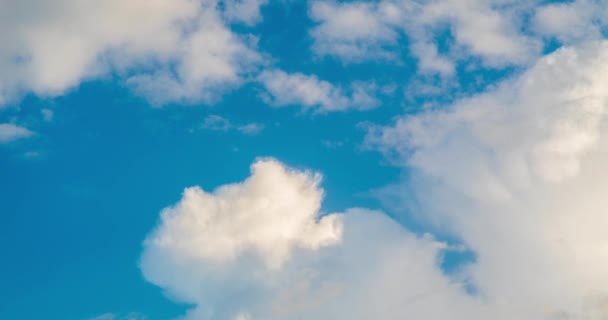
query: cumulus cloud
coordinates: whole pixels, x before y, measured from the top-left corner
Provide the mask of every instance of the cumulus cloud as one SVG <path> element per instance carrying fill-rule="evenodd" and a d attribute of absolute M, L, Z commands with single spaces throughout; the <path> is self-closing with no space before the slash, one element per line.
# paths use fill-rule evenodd
<path fill-rule="evenodd" d="M 446 275 L 440 267 L 442 256 L 451 247 L 427 235 L 416 235 L 380 212 L 363 209 L 349 209 L 342 213 L 321 213 L 322 193 L 319 174 L 292 170 L 273 160 L 258 160 L 252 167 L 252 175 L 243 182 L 223 186 L 210 193 L 195 187 L 186 189 L 179 203 L 162 211 L 160 224 L 146 239 L 140 265 L 146 279 L 163 288 L 172 298 L 195 305 L 183 319 L 434 319 L 572 319 L 599 320 L 607 317 L 608 293 L 606 216 L 608 181 L 603 168 L 607 160 L 608 142 L 600 137 L 606 130 L 603 120 L 608 102 L 608 92 L 603 84 L 608 73 L 608 43 L 596 43 L 582 47 L 563 49 L 545 58 L 523 74 L 475 97 L 464 99 L 449 107 L 400 118 L 394 126 L 374 128 L 367 139 L 410 172 L 410 194 L 399 194 L 415 203 L 406 203 L 422 220 L 458 238 L 477 258 L 461 266 L 455 275 Z"/>
<path fill-rule="evenodd" d="M 605 165 L 608 153 L 606 118 L 608 91 L 605 85 L 608 72 L 608 43 L 602 41 L 575 48 L 564 48 L 542 59 L 522 75 L 504 82 L 492 90 L 457 102 L 448 107 L 402 117 L 392 126 L 372 128 L 367 142 L 383 151 L 396 163 L 410 171 L 405 185 L 390 187 L 383 191 L 398 197 L 397 203 L 418 214 L 418 218 L 458 237 L 476 254 L 476 261 L 467 266 L 464 271 L 484 299 L 495 302 L 494 312 L 520 319 L 603 319 L 607 317 L 608 275 L 605 270 L 608 265 L 608 237 L 605 231 L 608 221 L 605 209 L 608 203 L 602 191 L 608 188 Z"/>
<path fill-rule="evenodd" d="M 184 319 L 402 319 L 406 316 L 437 320 L 458 314 L 469 315 L 482 311 L 477 301 L 465 294 L 462 285 L 443 276 L 439 268 L 440 252 L 445 246 L 429 237 L 419 237 L 404 229 L 381 213 L 363 209 L 351 209 L 343 213 L 321 214 L 320 210 L 323 191 L 319 188 L 320 174 L 289 169 L 274 160 L 259 160 L 252 167 L 252 176 L 241 183 L 222 186 L 210 194 L 196 187 L 186 189 L 179 203 L 162 211 L 160 224 L 147 238 L 140 265 L 146 279 L 164 288 L 173 298 L 196 305 Z"/>
<path fill-rule="evenodd" d="M 315 40 L 312 50 L 319 55 L 335 55 L 348 62 L 374 58 L 394 59 L 394 48 L 400 35 L 383 21 L 389 13 L 383 10 L 374 3 L 367 3 L 359 2 L 338 4 L 333 2 L 321 2 L 317 1 L 312 3 L 310 11 L 310 17 L 319 24 L 310 31 L 311 35 Z"/>
<path fill-rule="evenodd" d="M 319 79 L 314 75 L 307 75 L 299 73 L 294 73 L 290 74 L 280 70 L 269 70 L 261 73 L 258 78 L 266 90 L 262 97 L 268 103 L 272 106 L 281 107 L 295 105 L 299 105 L 306 109 L 314 109 L 318 112 L 322 113 L 334 111 L 342 111 L 350 109 L 363 110 L 369 109 L 377 107 L 380 103 L 376 96 L 377 87 L 374 83 L 354 82 L 347 91 L 339 86 L 334 85 L 329 82 Z"/>
<path fill-rule="evenodd" d="M 29 92 L 42 96 L 56 96 L 76 87 L 83 81 L 114 73 L 122 75 L 128 85 L 157 104 L 179 101 L 207 101 L 215 97 L 222 88 L 238 84 L 247 68 L 258 62 L 258 56 L 250 41 L 230 30 L 226 13 L 234 19 L 253 21 L 251 10 L 255 9 L 256 4 L 262 5 L 265 1 L 244 1 L 238 5 L 226 0 L 226 11 L 222 11 L 218 1 L 212 0 L 191 1 L 187 0 L 168 1 L 162 0 L 149 1 L 141 0 L 130 1 L 58 0 L 49 1 L 29 0 L 1 0 L 3 18 L 0 22 L 0 37 L 3 47 L 0 57 L 0 103 L 7 103 Z M 229 13 L 235 10 L 242 13 Z"/>
<path fill-rule="evenodd" d="M 4 143 L 8 143 L 14 141 L 32 136 L 35 133 L 26 128 L 21 127 L 11 123 L 2 123 L 0 126 L 0 144 Z"/>

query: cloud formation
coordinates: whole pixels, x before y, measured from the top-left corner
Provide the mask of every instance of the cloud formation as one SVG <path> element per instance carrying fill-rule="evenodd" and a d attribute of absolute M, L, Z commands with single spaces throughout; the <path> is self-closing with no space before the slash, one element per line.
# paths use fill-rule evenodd
<path fill-rule="evenodd" d="M 422 2 L 410 0 L 384 0 L 375 2 L 360 1 L 348 2 L 312 2 L 309 16 L 318 24 L 309 32 L 314 40 L 312 51 L 321 56 L 334 56 L 345 62 L 358 62 L 366 60 L 397 60 L 400 55 L 399 40 L 406 37 L 409 42 L 409 53 L 418 59 L 419 71 L 451 76 L 459 62 L 473 58 L 481 61 L 485 67 L 498 68 L 509 66 L 524 66 L 534 62 L 549 39 L 555 39 L 563 44 L 571 44 L 586 40 L 602 38 L 602 31 L 608 24 L 605 1 L 581 0 L 566 3 L 544 4 L 540 1 L 492 0 L 435 0 Z M 533 19 L 523 19 L 529 15 Z"/>
<path fill-rule="evenodd" d="M 476 261 L 465 268 L 464 272 L 484 298 L 497 304 L 496 313 L 523 319 L 604 319 L 608 314 L 608 274 L 604 271 L 608 265 L 607 202 L 602 190 L 608 188 L 606 172 L 602 167 L 607 160 L 606 115 L 608 104 L 608 90 L 605 85 L 608 72 L 608 42 L 596 42 L 578 47 L 564 48 L 542 59 L 522 75 L 504 82 L 487 92 L 457 102 L 449 107 L 402 117 L 392 126 L 372 129 L 367 142 L 381 149 L 398 165 L 408 169 L 410 178 L 403 185 L 387 188 L 385 192 L 397 196 L 402 205 L 417 213 L 419 218 L 461 239 L 476 255 Z"/>
<path fill-rule="evenodd" d="M 260 20 L 257 5 L 263 5 L 265 1 L 227 1 L 205 0 L 196 1 L 182 0 L 171 1 L 159 0 L 152 1 L 140 0 L 131 1 L 57 0 L 50 1 L 30 0 L 1 0 L 3 18 L 0 22 L 0 42 L 4 45 L 0 55 L 0 105 L 9 103 L 30 92 L 43 97 L 58 96 L 78 86 L 81 82 L 117 73 L 138 93 L 147 97 L 155 104 L 174 102 L 208 101 L 214 98 L 222 88 L 239 83 L 247 69 L 256 64 L 259 58 L 252 44 L 246 40 L 245 36 L 234 33 L 228 23 L 249 22 Z M 224 3 L 225 10 L 221 10 L 220 2 Z"/>
<path fill-rule="evenodd" d="M 174 298 L 196 305 L 184 319 L 283 319 L 287 318 L 326 319 L 401 319 L 407 315 L 439 320 L 455 314 L 467 314 L 478 303 L 464 293 L 462 285 L 443 276 L 439 268 L 440 252 L 446 247 L 428 236 L 419 237 L 404 229 L 381 213 L 363 209 L 351 209 L 343 213 L 321 214 L 320 209 L 323 192 L 319 187 L 320 176 L 314 173 L 291 170 L 274 160 L 259 160 L 252 167 L 252 175 L 242 183 L 226 185 L 209 194 L 197 187 L 186 189 L 180 202 L 162 212 L 160 225 L 147 238 L 140 266 L 146 279 L 162 287 Z M 454 308 L 436 308 L 437 304 Z"/>
<path fill-rule="evenodd" d="M 255 135 L 260 133 L 264 129 L 264 125 L 257 123 L 250 123 L 242 125 L 235 125 L 229 120 L 223 117 L 216 115 L 210 115 L 206 117 L 201 125 L 202 130 L 203 129 L 215 131 L 228 131 L 235 130 L 244 134 L 251 135 Z"/>
<path fill-rule="evenodd" d="M 32 136 L 35 133 L 26 128 L 21 127 L 11 123 L 2 123 L 0 126 L 0 144 L 4 143 L 8 143 L 14 141 Z"/>
<path fill-rule="evenodd" d="M 281 70 L 269 70 L 261 73 L 258 78 L 264 87 L 266 91 L 261 97 L 272 106 L 279 107 L 299 105 L 306 109 L 313 109 L 317 112 L 322 113 L 337 111 L 343 111 L 351 109 L 360 110 L 372 109 L 379 106 L 380 102 L 376 97 L 376 93 L 379 88 L 373 83 L 353 82 L 348 90 L 319 79 L 314 75 L 307 75 L 299 73 L 287 73 Z"/>
<path fill-rule="evenodd" d="M 605 85 L 608 72 L 608 42 L 597 42 L 578 47 L 564 48 L 538 61 L 527 72 L 502 82 L 496 87 L 443 108 L 400 117 L 393 126 L 372 128 L 367 140 L 408 172 L 406 183 L 386 189 L 397 195 L 405 207 L 434 232 L 458 238 L 476 257 L 448 275 L 440 266 L 444 253 L 452 248 L 429 234 L 415 234 L 377 210 L 349 209 L 342 213 L 321 213 L 320 175 L 289 169 L 274 160 L 260 160 L 252 166 L 252 176 L 241 183 L 222 186 L 210 194 L 197 187 L 186 189 L 181 202 L 162 211 L 160 224 L 147 238 L 140 266 L 147 280 L 163 288 L 175 299 L 194 304 L 184 319 L 405 319 L 557 319 L 600 320 L 608 317 L 608 234 L 607 198 L 608 180 L 604 168 L 608 154 L 605 121 L 608 93 Z"/>

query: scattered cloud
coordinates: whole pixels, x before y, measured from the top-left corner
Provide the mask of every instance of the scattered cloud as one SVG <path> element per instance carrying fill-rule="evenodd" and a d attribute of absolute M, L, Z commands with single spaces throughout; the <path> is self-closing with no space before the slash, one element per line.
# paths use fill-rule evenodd
<path fill-rule="evenodd" d="M 264 128 L 265 126 L 261 124 L 255 123 L 249 123 L 251 124 L 242 125 L 237 127 L 236 129 L 242 133 L 244 134 L 253 135 L 259 134 Z"/>
<path fill-rule="evenodd" d="M 99 315 L 89 319 L 90 320 L 146 320 L 145 316 L 139 313 L 135 312 L 134 312 L 129 313 L 124 315 L 120 315 L 112 313 L 107 313 Z"/>
<path fill-rule="evenodd" d="M 50 109 L 42 109 L 41 112 L 42 117 L 45 122 L 52 122 L 54 118 L 54 112 Z"/>
<path fill-rule="evenodd" d="M 264 125 L 257 123 L 252 123 L 241 125 L 235 125 L 227 119 L 217 115 L 210 115 L 206 117 L 201 125 L 201 128 L 214 131 L 228 131 L 235 130 L 244 134 L 249 135 L 255 135 L 260 133 L 264 129 Z"/>
<path fill-rule="evenodd" d="M 347 62 L 356 62 L 369 59 L 396 59 L 396 48 L 399 35 L 392 27 L 385 22 L 386 18 L 392 13 L 388 8 L 380 6 L 374 3 L 362 2 L 344 3 L 314 1 L 310 9 L 310 17 L 319 24 L 309 32 L 315 41 L 312 49 L 319 56 L 329 55 L 336 56 Z"/>
<path fill-rule="evenodd" d="M 114 320 L 116 319 L 116 315 L 112 313 L 106 313 L 94 317 L 89 320 Z"/>
<path fill-rule="evenodd" d="M 138 93 L 150 99 L 152 103 L 160 105 L 172 102 L 207 102 L 217 98 L 223 88 L 238 85 L 246 72 L 260 60 L 252 41 L 247 40 L 247 36 L 233 32 L 230 27 L 230 21 L 245 21 L 251 24 L 260 19 L 256 11 L 266 1 L 226 1 L 225 6 L 219 6 L 217 1 L 203 0 L 149 1 L 143 0 L 127 1 L 61 0 L 53 1 L 27 0 L 23 1 L 3 0 L 2 5 L 4 17 L 0 23 L 0 40 L 3 44 L 3 49 L 0 53 L 0 103 L 5 104 L 31 92 L 39 96 L 47 97 L 58 96 L 86 81 L 111 74 L 117 74 Z"/>
<path fill-rule="evenodd" d="M 376 96 L 378 88 L 374 83 L 354 82 L 348 90 L 319 79 L 314 75 L 307 75 L 299 73 L 294 73 L 290 74 L 280 70 L 263 71 L 258 78 L 263 85 L 266 91 L 262 96 L 265 101 L 272 106 L 276 107 L 293 106 L 301 106 L 305 109 L 313 109 L 319 113 L 323 113 L 337 111 L 343 111 L 351 109 L 360 110 L 372 109 L 379 106 L 380 102 Z"/>
<path fill-rule="evenodd" d="M 247 25 L 253 25 L 257 23 L 262 20 L 261 12 L 261 8 L 268 3 L 268 0 L 229 0 L 224 2 L 225 9 L 224 10 L 224 16 L 230 21 L 235 21 L 243 23 Z"/>
<path fill-rule="evenodd" d="M 12 142 L 20 139 L 27 138 L 33 135 L 35 133 L 26 128 L 18 126 L 14 124 L 10 123 L 2 123 L 0 126 L 0 144 Z"/>
<path fill-rule="evenodd" d="M 346 62 L 356 62 L 386 58 L 398 60 L 401 53 L 399 43 L 400 38 L 407 38 L 409 43 L 409 53 L 418 59 L 420 71 L 452 76 L 458 62 L 472 57 L 480 59 L 485 67 L 498 68 L 509 66 L 527 66 L 540 56 L 546 37 L 555 37 L 564 43 L 570 43 L 575 39 L 598 39 L 608 22 L 605 3 L 601 1 L 581 0 L 564 3 L 543 4 L 538 1 L 525 2 L 509 0 L 503 1 L 487 1 L 475 0 L 467 1 L 453 0 L 413 1 L 382 0 L 375 2 L 360 1 L 348 2 L 312 2 L 309 15 L 318 24 L 309 31 L 314 41 L 312 49 L 319 56 L 332 55 Z M 534 19 L 523 19 L 530 15 Z"/>
<path fill-rule="evenodd" d="M 339 148 L 344 146 L 344 141 L 332 140 L 322 140 L 321 142 L 323 146 L 329 149 L 334 149 Z"/>

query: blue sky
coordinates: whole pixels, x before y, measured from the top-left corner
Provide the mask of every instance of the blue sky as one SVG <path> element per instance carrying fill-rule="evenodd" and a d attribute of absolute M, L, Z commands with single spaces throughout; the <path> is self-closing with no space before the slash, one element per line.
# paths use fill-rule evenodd
<path fill-rule="evenodd" d="M 608 4 L 602 0 L 548 1 L 434 0 L 326 1 L 204 0 L 150 1 L 0 0 L 0 53 L 0 283 L 0 319 L 134 320 L 139 319 L 231 320 L 260 319 L 488 319 L 604 319 L 608 313 L 607 201 L 601 191 L 608 187 L 606 128 L 608 56 Z"/>

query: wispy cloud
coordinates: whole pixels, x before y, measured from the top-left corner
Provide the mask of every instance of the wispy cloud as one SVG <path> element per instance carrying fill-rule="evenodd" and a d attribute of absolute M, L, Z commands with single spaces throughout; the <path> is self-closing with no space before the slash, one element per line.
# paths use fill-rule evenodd
<path fill-rule="evenodd" d="M 249 135 L 257 135 L 264 129 L 264 125 L 257 123 L 250 123 L 242 125 L 236 125 L 227 119 L 217 115 L 210 115 L 206 117 L 201 125 L 202 130 L 203 129 L 215 131 L 228 131 L 235 130 L 244 134 Z"/>
<path fill-rule="evenodd" d="M 11 123 L 2 123 L 0 126 L 0 144 L 12 142 L 17 140 L 26 138 L 31 137 L 35 133 L 24 127 L 21 127 Z"/>

